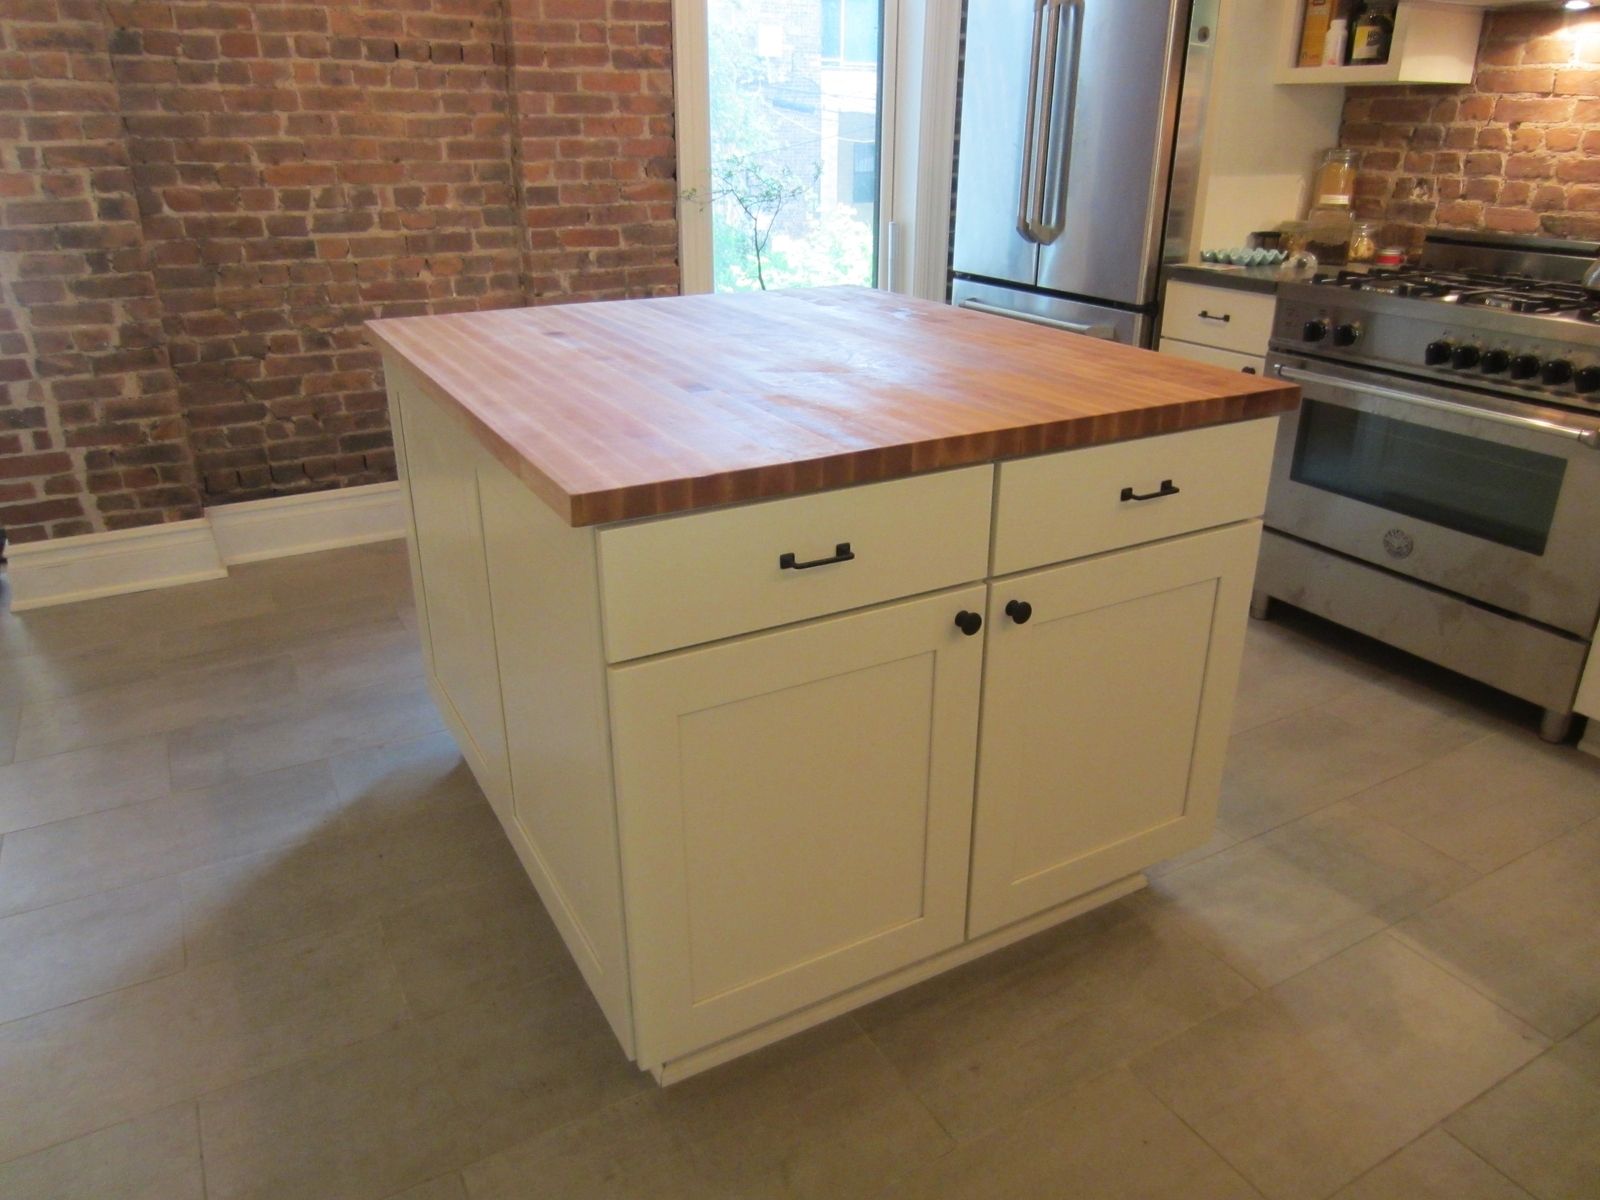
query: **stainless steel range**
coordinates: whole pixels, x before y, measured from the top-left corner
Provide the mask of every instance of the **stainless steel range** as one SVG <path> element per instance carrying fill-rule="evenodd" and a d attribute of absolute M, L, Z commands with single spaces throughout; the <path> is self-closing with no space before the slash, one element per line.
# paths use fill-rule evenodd
<path fill-rule="evenodd" d="M 1280 288 L 1267 369 L 1303 387 L 1304 406 L 1282 426 L 1268 506 L 1255 612 L 1264 616 L 1269 596 L 1287 601 L 1538 704 L 1545 710 L 1540 732 L 1554 742 L 1566 736 L 1578 683 L 1600 613 L 1600 293 L 1582 286 L 1600 244 L 1531 238 L 1430 234 L 1420 269 L 1325 276 Z"/>

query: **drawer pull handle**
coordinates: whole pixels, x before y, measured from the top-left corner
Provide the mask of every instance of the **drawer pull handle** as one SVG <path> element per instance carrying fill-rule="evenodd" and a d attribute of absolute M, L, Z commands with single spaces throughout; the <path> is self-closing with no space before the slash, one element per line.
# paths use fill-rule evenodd
<path fill-rule="evenodd" d="M 1031 617 L 1033 611 L 1030 602 L 1018 600 L 1011 600 L 1006 605 L 1004 611 L 1017 625 L 1026 624 Z"/>
<path fill-rule="evenodd" d="M 1254 375 L 1258 373 L 1257 368 L 1250 366 L 1241 368 L 1242 373 Z"/>
<path fill-rule="evenodd" d="M 1213 314 L 1206 310 L 1202 309 L 1197 315 L 1202 319 L 1216 321 L 1222 323 L 1227 323 L 1231 321 L 1231 314 L 1226 313 L 1220 314 Z"/>
<path fill-rule="evenodd" d="M 1125 487 L 1121 490 L 1120 497 L 1122 502 L 1135 501 L 1146 501 L 1179 494 L 1181 489 L 1175 485 L 1171 479 L 1163 480 L 1158 491 L 1141 494 L 1134 491 L 1132 487 Z"/>
<path fill-rule="evenodd" d="M 797 561 L 794 553 L 790 552 L 779 555 L 779 569 L 803 570 L 852 560 L 856 557 L 849 542 L 837 543 L 834 556 L 803 562 Z"/>
<path fill-rule="evenodd" d="M 956 614 L 954 623 L 965 636 L 974 636 L 982 629 L 983 619 L 981 615 L 973 611 L 962 610 Z"/>

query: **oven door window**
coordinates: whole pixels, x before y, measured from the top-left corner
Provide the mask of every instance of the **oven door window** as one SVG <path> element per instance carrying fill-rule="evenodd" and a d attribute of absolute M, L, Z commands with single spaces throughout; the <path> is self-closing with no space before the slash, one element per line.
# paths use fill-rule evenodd
<path fill-rule="evenodd" d="M 1543 554 L 1557 508 L 1566 462 L 1563 458 L 1307 398 L 1301 412 L 1291 478 L 1297 482 L 1534 554 Z"/>

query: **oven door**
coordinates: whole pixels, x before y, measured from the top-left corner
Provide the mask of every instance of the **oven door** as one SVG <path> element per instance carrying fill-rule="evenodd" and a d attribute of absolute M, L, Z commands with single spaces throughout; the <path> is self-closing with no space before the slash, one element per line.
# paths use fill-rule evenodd
<path fill-rule="evenodd" d="M 1587 639 L 1595 628 L 1600 590 L 1600 419 L 1524 404 L 1274 352 L 1267 371 L 1303 387 L 1302 407 L 1282 422 L 1266 513 L 1268 527 Z"/>

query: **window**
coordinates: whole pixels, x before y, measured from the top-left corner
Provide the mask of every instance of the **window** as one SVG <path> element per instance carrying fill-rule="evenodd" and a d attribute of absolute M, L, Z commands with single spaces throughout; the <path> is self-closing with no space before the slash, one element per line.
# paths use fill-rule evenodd
<path fill-rule="evenodd" d="M 882 72 L 877 58 L 881 0 L 707 0 L 711 211 L 714 287 L 722 291 L 849 283 L 869 285 L 876 279 L 878 212 L 877 146 Z M 859 61 L 842 61 L 841 51 L 861 55 Z"/>
<path fill-rule="evenodd" d="M 879 52 L 881 13 L 878 0 L 820 0 L 821 14 L 821 53 L 824 59 L 845 63 L 877 63 Z"/>

